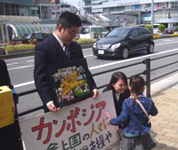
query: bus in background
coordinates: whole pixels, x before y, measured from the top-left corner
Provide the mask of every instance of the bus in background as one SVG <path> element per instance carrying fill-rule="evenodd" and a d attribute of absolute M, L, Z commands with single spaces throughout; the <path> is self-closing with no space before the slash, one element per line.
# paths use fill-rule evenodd
<path fill-rule="evenodd" d="M 80 38 L 83 39 L 94 39 L 104 37 L 108 32 L 109 31 L 105 28 L 101 26 L 83 26 L 85 27 L 81 27 Z"/>
<path fill-rule="evenodd" d="M 159 34 L 160 32 L 159 28 L 157 27 L 162 24 L 154 24 L 153 27 L 153 34 Z M 145 25 L 152 25 L 150 24 L 141 24 L 140 27 L 145 27 Z"/>
<path fill-rule="evenodd" d="M 159 34 L 161 32 L 158 27 L 158 26 L 162 24 L 153 24 L 153 34 Z"/>

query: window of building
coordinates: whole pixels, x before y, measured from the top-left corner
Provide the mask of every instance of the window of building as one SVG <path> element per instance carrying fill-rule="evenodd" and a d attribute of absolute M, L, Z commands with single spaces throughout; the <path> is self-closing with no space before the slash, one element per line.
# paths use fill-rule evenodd
<path fill-rule="evenodd" d="M 12 15 L 10 13 L 10 9 L 9 4 L 5 4 L 5 12 L 6 14 L 4 15 Z"/>
<path fill-rule="evenodd" d="M 86 6 L 90 6 L 91 4 L 91 0 L 86 0 L 84 1 L 85 5 Z"/>
<path fill-rule="evenodd" d="M 12 4 L 11 7 L 11 15 L 16 15 L 16 6 Z"/>
<path fill-rule="evenodd" d="M 0 3 L 0 15 L 5 15 L 4 12 L 4 4 L 2 3 Z"/>

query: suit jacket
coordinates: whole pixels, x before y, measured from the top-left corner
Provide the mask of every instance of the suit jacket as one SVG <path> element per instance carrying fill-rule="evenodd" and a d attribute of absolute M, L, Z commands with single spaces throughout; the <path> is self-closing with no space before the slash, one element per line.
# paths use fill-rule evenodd
<path fill-rule="evenodd" d="M 116 112 L 117 116 L 119 116 L 122 110 L 122 107 L 123 101 L 129 97 L 130 97 L 130 90 L 128 89 L 125 90 L 124 93 L 120 94 L 119 100 L 118 101 L 115 93 L 115 91 L 116 90 L 112 89 L 112 94 L 114 102 Z M 107 92 L 109 90 L 105 89 L 104 88 L 103 92 Z"/>
<path fill-rule="evenodd" d="M 0 72 L 1 70 L 0 79 L 0 86 L 6 85 L 11 86 L 11 83 L 9 75 L 6 64 L 4 60 L 0 60 Z"/>
<path fill-rule="evenodd" d="M 45 71 L 44 69 L 46 65 L 53 64 L 57 64 L 69 61 L 76 60 L 80 59 L 84 59 L 83 53 L 80 45 L 77 43 L 73 41 L 69 44 L 70 58 L 70 60 L 67 57 L 63 49 L 52 33 L 49 38 L 42 42 L 38 44 L 35 48 L 35 63 L 34 74 L 35 84 L 38 92 L 41 98 L 43 103 L 45 104 L 52 100 L 53 100 L 47 81 Z M 96 85 L 92 77 L 90 71 L 90 79 L 92 84 L 92 88 L 95 89 L 96 87 Z"/>
<path fill-rule="evenodd" d="M 1 70 L 0 79 L 0 86 L 5 86 L 5 85 L 9 87 L 12 91 L 13 95 L 13 99 L 16 105 L 18 102 L 18 95 L 11 84 L 11 82 L 9 74 L 7 67 L 7 66 L 4 60 L 0 60 L 0 72 Z"/>
<path fill-rule="evenodd" d="M 125 93 L 120 94 L 119 100 L 117 100 L 116 95 L 114 90 L 112 90 L 114 103 L 115 105 L 117 117 L 118 116 L 121 114 L 123 101 L 129 97 L 130 97 L 130 91 L 131 90 L 127 89 L 123 92 Z"/>

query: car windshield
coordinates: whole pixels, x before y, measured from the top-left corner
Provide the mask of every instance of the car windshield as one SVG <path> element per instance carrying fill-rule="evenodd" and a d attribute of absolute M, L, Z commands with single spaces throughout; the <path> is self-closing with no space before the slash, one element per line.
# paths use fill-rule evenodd
<path fill-rule="evenodd" d="M 33 38 L 38 39 L 42 39 L 42 34 L 38 34 L 40 33 L 34 35 L 36 36 Z"/>
<path fill-rule="evenodd" d="M 116 37 L 123 36 L 123 37 L 127 35 L 130 29 L 128 28 L 116 28 L 112 30 L 106 37 Z"/>
<path fill-rule="evenodd" d="M 158 27 L 154 27 L 154 30 L 159 30 L 159 28 Z"/>
<path fill-rule="evenodd" d="M 26 34 L 23 36 L 22 37 L 21 39 L 23 40 L 28 39 L 30 39 L 31 34 Z"/>
<path fill-rule="evenodd" d="M 81 34 L 85 34 L 89 33 L 89 28 L 88 27 L 86 28 L 82 28 L 81 30 Z"/>

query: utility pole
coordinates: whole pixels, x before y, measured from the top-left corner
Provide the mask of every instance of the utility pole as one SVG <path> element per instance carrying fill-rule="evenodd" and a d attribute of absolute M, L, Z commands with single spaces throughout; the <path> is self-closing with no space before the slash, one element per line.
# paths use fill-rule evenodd
<path fill-rule="evenodd" d="M 140 27 L 141 17 L 141 5 L 139 0 L 139 25 Z"/>
<path fill-rule="evenodd" d="M 56 10 L 55 8 L 56 12 L 55 14 L 56 16 L 56 20 L 58 17 L 58 12 L 57 11 L 59 6 L 60 14 L 61 14 L 61 6 L 58 5 L 60 4 L 60 0 L 55 0 L 55 4 Z"/>
<path fill-rule="evenodd" d="M 152 0 L 151 7 L 151 21 L 152 31 L 153 33 L 154 21 L 154 0 Z"/>
<path fill-rule="evenodd" d="M 40 2 L 40 19 L 42 19 L 42 11 L 41 4 L 41 0 Z"/>

